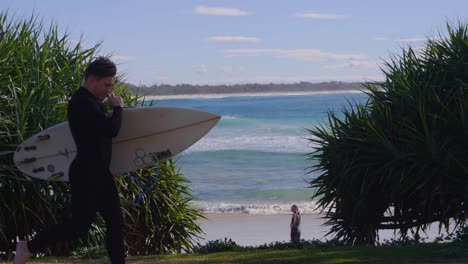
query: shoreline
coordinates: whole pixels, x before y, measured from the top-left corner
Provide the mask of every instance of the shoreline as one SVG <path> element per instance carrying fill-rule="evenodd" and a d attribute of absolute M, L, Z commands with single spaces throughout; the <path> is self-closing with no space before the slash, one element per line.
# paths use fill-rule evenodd
<path fill-rule="evenodd" d="M 291 218 L 291 213 L 287 214 L 272 214 L 268 215 L 235 213 L 204 213 L 205 219 L 200 219 L 196 221 L 198 223 L 205 234 L 200 234 L 201 238 L 195 240 L 202 245 L 206 244 L 209 241 L 213 241 L 218 239 L 223 240 L 225 238 L 230 239 L 240 246 L 257 246 L 277 242 L 290 241 L 290 232 L 289 225 Z M 301 239 L 309 240 L 316 239 L 324 241 L 332 239 L 332 236 L 325 236 L 330 229 L 330 226 L 325 226 L 324 214 L 317 213 L 301 214 Z M 428 239 L 425 241 L 433 241 L 438 235 L 438 223 L 432 223 L 427 231 L 426 235 L 422 232 L 420 232 L 421 237 Z M 379 230 L 379 241 L 390 240 L 395 238 L 395 234 L 394 230 Z M 445 231 L 440 234 L 446 234 Z"/>
<path fill-rule="evenodd" d="M 330 94 L 337 94 L 344 93 L 342 94 L 355 93 L 364 93 L 360 90 L 337 90 L 335 91 L 315 91 L 293 92 L 271 92 L 249 93 L 222 93 L 200 94 L 191 94 L 169 95 L 151 95 L 145 96 L 145 100 L 156 100 L 161 99 L 159 100 L 174 99 L 194 99 L 198 98 L 209 99 L 221 98 L 236 97 L 252 97 L 275 96 L 288 96 L 307 95 Z"/>
<path fill-rule="evenodd" d="M 291 218 L 291 214 L 262 215 L 235 213 L 218 213 L 210 214 L 204 214 L 207 219 L 196 220 L 205 233 L 198 241 L 202 245 L 217 239 L 224 240 L 224 238 L 231 239 L 239 245 L 244 246 L 256 246 L 270 243 L 278 241 L 290 241 L 290 230 L 289 226 Z M 322 226 L 324 220 L 322 219 L 323 215 L 317 214 L 301 214 L 301 239 L 322 239 L 328 231 L 327 227 Z"/>

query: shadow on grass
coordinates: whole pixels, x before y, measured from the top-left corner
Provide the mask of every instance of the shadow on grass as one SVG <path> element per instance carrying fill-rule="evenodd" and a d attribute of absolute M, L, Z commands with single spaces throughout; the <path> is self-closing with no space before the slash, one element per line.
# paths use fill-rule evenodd
<path fill-rule="evenodd" d="M 455 249 L 451 246 L 441 245 L 434 245 L 430 246 L 406 246 L 397 248 L 393 247 L 368 247 L 364 246 L 326 249 L 313 249 L 265 250 L 261 250 L 242 252 L 224 252 L 204 254 L 193 254 L 169 256 L 151 256 L 129 259 L 128 263 L 325 263 L 329 264 L 340 263 L 468 263 L 468 252 L 467 248 L 463 248 Z"/>
<path fill-rule="evenodd" d="M 320 248 L 292 249 L 250 249 L 246 250 L 209 253 L 166 255 L 157 255 L 127 258 L 127 263 L 134 264 L 152 263 L 161 264 L 186 263 L 288 263 L 324 263 L 328 264 L 343 263 L 396 263 L 400 264 L 405 263 L 468 263 L 468 245 L 461 243 L 430 243 L 426 244 L 397 246 L 343 246 Z M 32 260 L 32 263 L 111 263 L 106 259 L 87 259 L 81 260 L 69 258 L 40 258 Z"/>

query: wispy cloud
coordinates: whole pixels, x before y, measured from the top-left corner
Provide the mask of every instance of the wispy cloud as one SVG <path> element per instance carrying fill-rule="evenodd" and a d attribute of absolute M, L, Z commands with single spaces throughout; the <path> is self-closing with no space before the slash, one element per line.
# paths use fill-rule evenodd
<path fill-rule="evenodd" d="M 202 64 L 201 65 L 195 66 L 193 67 L 196 73 L 201 75 L 204 74 L 208 72 L 208 67 L 207 69 L 206 65 Z"/>
<path fill-rule="evenodd" d="M 211 79 L 199 80 L 185 81 L 182 83 L 215 85 L 224 84 L 237 84 L 260 83 L 297 83 L 303 81 L 314 83 L 321 82 L 337 81 L 348 82 L 353 82 L 382 81 L 385 77 L 382 75 L 368 75 L 364 74 L 362 75 L 344 75 L 322 76 L 312 76 L 308 75 L 302 76 L 289 76 L 267 75 L 261 75 L 246 77 L 240 77 L 224 79 Z"/>
<path fill-rule="evenodd" d="M 375 62 L 367 60 L 349 60 L 349 61 L 342 63 L 324 65 L 322 68 L 328 70 L 332 70 L 351 69 L 362 69 L 377 68 L 378 64 Z"/>
<path fill-rule="evenodd" d="M 255 37 L 235 36 L 211 36 L 213 37 L 208 37 L 207 40 L 211 42 L 224 43 L 256 43 L 260 41 L 260 39 Z"/>
<path fill-rule="evenodd" d="M 132 61 L 136 60 L 136 57 L 132 56 L 118 55 L 112 55 L 110 58 L 111 60 L 120 62 L 125 61 Z"/>
<path fill-rule="evenodd" d="M 428 39 L 420 37 L 416 37 L 414 38 L 401 38 L 398 40 L 399 42 L 408 43 L 423 42 L 427 40 Z"/>
<path fill-rule="evenodd" d="M 388 39 L 384 37 L 380 37 L 374 36 L 376 37 L 372 37 L 371 40 L 378 41 L 384 41 Z"/>
<path fill-rule="evenodd" d="M 229 75 L 239 75 L 245 71 L 245 68 L 243 67 L 238 67 L 226 66 L 222 66 L 218 69 L 223 73 Z"/>
<path fill-rule="evenodd" d="M 224 16 L 246 16 L 251 14 L 247 12 L 236 8 L 215 7 L 213 7 L 197 6 L 194 10 L 195 13 L 202 15 Z"/>
<path fill-rule="evenodd" d="M 291 58 L 299 60 L 310 61 L 316 61 L 339 60 L 367 60 L 367 55 L 363 54 L 339 54 L 327 52 L 315 49 L 231 49 L 225 51 L 227 58 L 236 57 L 247 56 L 251 56 L 268 55 L 281 58 Z"/>
<path fill-rule="evenodd" d="M 316 13 L 301 13 L 299 14 L 295 14 L 294 16 L 296 17 L 310 19 L 328 20 L 345 19 L 349 18 L 349 16 L 348 16 L 336 14 L 332 14 Z"/>

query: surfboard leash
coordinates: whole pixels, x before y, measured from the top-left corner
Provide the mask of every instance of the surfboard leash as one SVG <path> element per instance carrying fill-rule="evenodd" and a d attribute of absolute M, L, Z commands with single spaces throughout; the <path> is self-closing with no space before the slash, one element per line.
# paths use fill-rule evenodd
<path fill-rule="evenodd" d="M 160 168 L 158 164 L 156 163 L 155 167 L 156 169 L 156 174 L 153 180 L 149 186 L 144 190 L 143 189 L 141 181 L 137 178 L 127 173 L 121 175 L 121 176 L 129 178 L 136 182 L 138 186 L 140 192 L 136 201 L 136 205 L 140 205 L 141 201 L 143 198 L 143 196 L 147 194 L 156 184 L 160 176 Z"/>

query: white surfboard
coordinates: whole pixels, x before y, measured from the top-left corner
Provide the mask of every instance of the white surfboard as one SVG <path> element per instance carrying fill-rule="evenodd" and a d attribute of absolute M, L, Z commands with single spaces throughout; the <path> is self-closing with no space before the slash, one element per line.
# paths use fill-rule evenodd
<path fill-rule="evenodd" d="M 211 130 L 219 120 L 220 116 L 207 112 L 191 109 L 171 107 L 146 107 L 142 108 L 124 108 L 122 126 L 117 137 L 113 139 L 113 149 L 110 171 L 115 174 L 120 174 L 152 166 L 158 161 L 172 157 L 186 149 L 195 143 Z M 68 171 L 72 161 L 76 155 L 76 147 L 69 128 L 68 122 L 63 122 L 40 132 L 26 140 L 17 148 L 14 157 L 14 162 L 20 171 L 28 175 L 39 179 L 68 181 Z"/>

